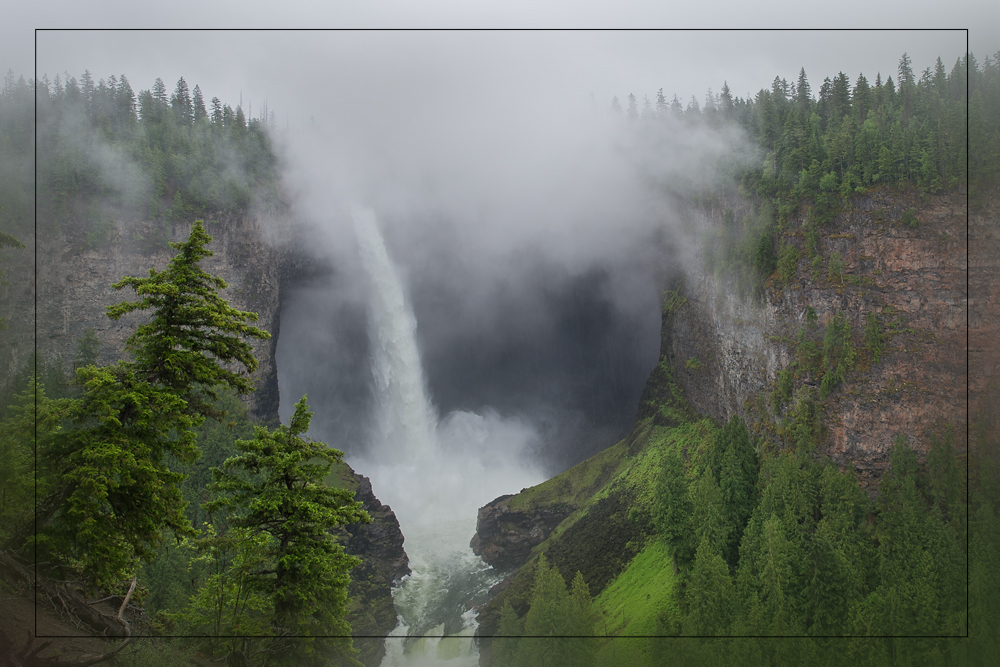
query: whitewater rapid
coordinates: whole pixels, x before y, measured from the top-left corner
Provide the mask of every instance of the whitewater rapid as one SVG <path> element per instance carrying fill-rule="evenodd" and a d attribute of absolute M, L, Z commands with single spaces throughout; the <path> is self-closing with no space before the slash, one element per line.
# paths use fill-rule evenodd
<path fill-rule="evenodd" d="M 472 553 L 469 543 L 475 531 L 478 508 L 501 495 L 540 483 L 545 478 L 525 461 L 525 449 L 538 437 L 531 425 L 516 418 L 504 417 L 486 406 L 478 412 L 455 411 L 441 418 L 429 397 L 417 343 L 417 323 L 398 272 L 388 252 L 373 210 L 355 207 L 352 214 L 361 260 L 369 281 L 369 335 L 372 351 L 371 367 L 375 399 L 375 417 L 366 457 L 350 461 L 351 465 L 371 478 L 375 494 L 394 510 L 403 533 L 412 573 L 392 591 L 400 622 L 387 641 L 383 667 L 427 665 L 478 666 L 478 655 L 472 639 L 476 626 L 476 607 L 486 602 L 489 588 L 502 576 Z"/>

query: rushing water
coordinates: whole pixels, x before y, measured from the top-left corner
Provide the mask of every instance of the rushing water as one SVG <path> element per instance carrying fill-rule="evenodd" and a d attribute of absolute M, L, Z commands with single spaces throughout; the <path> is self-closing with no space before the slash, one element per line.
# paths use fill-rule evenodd
<path fill-rule="evenodd" d="M 355 468 L 370 476 L 376 496 L 394 509 L 403 533 L 412 572 L 393 592 L 400 623 L 386 642 L 385 667 L 424 665 L 478 665 L 478 657 L 472 638 L 475 631 L 476 607 L 486 601 L 489 588 L 498 581 L 501 575 L 472 553 L 469 544 L 475 530 L 477 509 L 494 498 L 542 482 L 542 476 L 521 462 L 522 449 L 537 436 L 531 426 L 516 419 L 504 418 L 488 408 L 479 413 L 454 411 L 441 420 L 428 397 L 416 336 L 417 323 L 372 211 L 358 208 L 352 213 L 362 261 L 370 283 L 369 309 L 376 416 L 367 459 L 351 461 Z"/>

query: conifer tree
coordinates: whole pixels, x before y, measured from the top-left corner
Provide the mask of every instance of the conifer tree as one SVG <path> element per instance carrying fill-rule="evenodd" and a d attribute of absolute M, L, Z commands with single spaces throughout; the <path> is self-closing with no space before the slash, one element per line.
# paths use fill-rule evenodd
<path fill-rule="evenodd" d="M 163 81 L 159 76 L 155 81 L 151 91 L 154 100 L 165 107 L 168 102 L 165 83 Z"/>
<path fill-rule="evenodd" d="M 811 93 L 811 87 L 808 80 L 803 66 L 800 71 L 796 89 L 796 102 L 799 107 L 801 112 L 808 113 L 810 109 L 810 103 L 812 102 Z"/>
<path fill-rule="evenodd" d="M 253 386 L 247 375 L 258 367 L 248 338 L 269 339 L 271 334 L 249 323 L 257 320 L 256 313 L 234 309 L 218 292 L 228 287 L 224 280 L 205 271 L 198 263 L 215 253 L 206 248 L 211 238 L 205 231 L 203 221 L 194 222 L 187 242 L 169 244 L 179 252 L 164 272 L 150 270 L 147 278 L 126 277 L 111 286 L 115 289 L 132 288 L 141 299 L 133 302 L 123 302 L 107 308 L 108 316 L 114 321 L 131 312 L 151 311 L 151 317 L 125 342 L 134 359 L 131 365 L 144 381 L 169 389 L 187 402 L 186 412 L 214 416 L 219 387 L 226 387 L 241 395 L 253 391 Z M 233 364 L 244 367 L 244 371 L 234 370 Z"/>
<path fill-rule="evenodd" d="M 671 451 L 666 454 L 662 466 L 657 496 L 654 507 L 654 520 L 659 533 L 663 536 L 673 555 L 673 562 L 675 574 L 694 557 L 694 529 L 692 517 L 693 510 L 688 489 L 688 483 L 684 473 L 683 462 L 679 453 L 675 451 Z"/>
<path fill-rule="evenodd" d="M 194 89 L 192 102 L 193 108 L 193 121 L 197 122 L 207 117 L 207 113 L 202 92 L 199 85 L 196 85 Z"/>
<path fill-rule="evenodd" d="M 639 117 L 637 101 L 634 94 L 630 93 L 628 97 L 628 105 L 626 114 L 628 119 L 632 121 L 638 120 Z"/>
<path fill-rule="evenodd" d="M 74 426 L 64 431 L 43 458 L 53 471 L 53 490 L 36 509 L 37 527 L 62 560 L 75 562 L 89 587 L 112 586 L 133 572 L 138 561 L 151 559 L 166 527 L 181 535 L 193 532 L 183 513 L 185 504 L 176 485 L 184 476 L 167 468 L 167 454 L 188 463 L 198 456 L 193 429 L 208 416 L 222 417 L 214 405 L 221 387 L 247 394 L 253 387 L 239 366 L 252 371 L 257 365 L 247 338 L 267 339 L 270 334 L 247 323 L 256 320 L 256 314 L 233 309 L 218 293 L 227 283 L 203 270 L 198 263 L 213 253 L 205 247 L 211 240 L 198 220 L 186 242 L 171 244 L 179 251 L 165 271 L 150 270 L 149 278 L 126 277 L 112 286 L 116 289 L 132 287 L 141 299 L 107 307 L 112 320 L 134 311 L 151 311 L 150 317 L 126 342 L 133 359 L 104 367 L 89 365 L 77 369 L 77 381 L 84 391 L 67 412 Z M 22 533 L 8 540 L 7 547 L 15 551 L 23 547 L 29 535 Z"/>
<path fill-rule="evenodd" d="M 710 468 L 705 468 L 698 480 L 691 484 L 690 490 L 692 509 L 692 521 L 694 528 L 694 537 L 699 544 L 706 539 L 713 553 L 722 554 L 726 548 L 733 526 L 727 519 L 722 496 L 714 475 Z"/>
<path fill-rule="evenodd" d="M 700 541 L 685 594 L 688 610 L 684 625 L 684 634 L 693 635 L 723 635 L 728 633 L 732 621 L 736 597 L 728 566 L 705 535 Z"/>
<path fill-rule="evenodd" d="M 193 119 L 193 108 L 188 85 L 183 77 L 180 77 L 176 85 L 174 93 L 171 99 L 171 106 L 179 124 L 184 125 L 189 125 Z"/>
<path fill-rule="evenodd" d="M 516 639 L 522 635 L 522 628 L 516 613 L 507 600 L 501 609 L 497 638 L 492 639 L 492 654 L 495 664 L 515 667 L 519 656 L 520 641 Z"/>
<path fill-rule="evenodd" d="M 312 415 L 304 397 L 297 404 L 289 424 L 271 431 L 258 425 L 253 440 L 237 440 L 236 447 L 242 452 L 213 471 L 214 487 L 222 496 L 204 505 L 209 514 L 224 508 L 231 512 L 229 523 L 254 535 L 266 535 L 270 538 L 264 547 L 264 557 L 272 566 L 255 574 L 253 588 L 268 593 L 273 607 L 272 631 L 276 634 L 315 638 L 276 659 L 276 664 L 323 665 L 334 656 L 349 657 L 353 652 L 346 616 L 348 572 L 360 560 L 347 554 L 329 531 L 339 526 L 371 520 L 349 490 L 328 487 L 323 480 L 330 472 L 332 465 L 342 460 L 342 452 L 306 438 Z"/>

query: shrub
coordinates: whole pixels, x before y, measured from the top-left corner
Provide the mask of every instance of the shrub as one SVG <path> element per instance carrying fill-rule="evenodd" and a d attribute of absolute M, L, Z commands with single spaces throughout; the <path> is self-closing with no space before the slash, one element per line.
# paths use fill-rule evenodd
<path fill-rule="evenodd" d="M 871 312 L 866 314 L 865 318 L 866 322 L 864 331 L 864 335 L 866 348 L 871 357 L 872 363 L 876 364 L 880 362 L 882 350 L 886 341 L 886 337 L 878 320 L 878 317 L 876 313 Z"/>
<path fill-rule="evenodd" d="M 827 279 L 831 281 L 841 278 L 843 270 L 843 263 L 839 252 L 834 252 L 829 259 Z"/>
<path fill-rule="evenodd" d="M 787 368 L 780 371 L 778 376 L 776 389 L 772 394 L 772 406 L 775 412 L 779 411 L 790 399 L 792 394 L 794 374 L 791 368 Z"/>
<path fill-rule="evenodd" d="M 799 249 L 792 244 L 788 243 L 783 245 L 778 262 L 778 270 L 780 278 L 783 284 L 788 284 L 795 278 L 799 256 Z"/>

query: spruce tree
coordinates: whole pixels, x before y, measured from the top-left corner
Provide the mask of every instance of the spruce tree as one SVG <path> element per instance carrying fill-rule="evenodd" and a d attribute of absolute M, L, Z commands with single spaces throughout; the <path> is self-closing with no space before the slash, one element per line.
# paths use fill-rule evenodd
<path fill-rule="evenodd" d="M 244 395 L 254 390 L 247 374 L 257 369 L 257 362 L 247 338 L 268 339 L 271 335 L 249 323 L 257 320 L 256 313 L 237 310 L 218 294 L 229 286 L 223 280 L 204 271 L 198 263 L 215 254 L 206 247 L 211 240 L 200 220 L 194 222 L 188 241 L 169 244 L 179 252 L 165 271 L 150 270 L 147 278 L 126 277 L 111 286 L 115 289 L 132 288 L 141 299 L 108 307 L 108 316 L 114 321 L 131 312 L 151 311 L 151 317 L 125 342 L 134 359 L 129 365 L 143 380 L 171 391 L 187 402 L 186 412 L 214 417 L 220 386 Z"/>
<path fill-rule="evenodd" d="M 676 573 L 694 557 L 694 527 L 692 521 L 693 508 L 688 490 L 689 485 L 684 473 L 683 461 L 679 453 L 672 450 L 664 457 L 654 508 L 654 521 L 658 531 L 662 535 L 673 555 L 673 566 Z"/>
<path fill-rule="evenodd" d="M 272 566 L 255 574 L 254 589 L 267 592 L 273 605 L 272 633 L 310 638 L 325 637 L 294 645 L 296 649 L 276 658 L 277 664 L 324 665 L 332 656 L 349 657 L 353 652 L 346 616 L 348 573 L 360 560 L 347 554 L 329 531 L 334 528 L 371 519 L 348 490 L 328 487 L 323 481 L 335 463 L 341 462 L 344 453 L 305 437 L 312 417 L 304 396 L 297 404 L 289 425 L 272 430 L 257 426 L 253 440 L 238 440 L 235 447 L 242 452 L 213 471 L 213 488 L 222 495 L 204 506 L 210 514 L 222 509 L 230 511 L 229 523 L 254 535 L 268 535 L 263 556 Z"/>
<path fill-rule="evenodd" d="M 707 537 L 703 537 L 698 548 L 685 594 L 688 612 L 683 625 L 685 635 L 724 635 L 728 633 L 733 617 L 736 599 L 735 590 L 727 565 Z"/>
<path fill-rule="evenodd" d="M 150 311 L 149 317 L 126 342 L 133 359 L 104 367 L 85 365 L 75 371 L 83 393 L 67 411 L 73 427 L 62 432 L 40 461 L 52 470 L 54 491 L 42 499 L 35 512 L 39 532 L 58 560 L 73 562 L 90 588 L 112 586 L 132 574 L 139 560 L 151 560 L 166 528 L 180 535 L 193 533 L 184 515 L 185 504 L 177 485 L 184 476 L 168 468 L 168 455 L 182 462 L 192 462 L 198 455 L 194 430 L 207 416 L 223 416 L 214 406 L 223 387 L 245 394 L 254 388 L 244 373 L 257 367 L 248 338 L 267 339 L 270 334 L 247 323 L 256 320 L 257 314 L 235 310 L 218 293 L 227 283 L 203 270 L 198 263 L 213 253 L 205 247 L 211 240 L 198 220 L 186 242 L 171 244 L 179 251 L 164 271 L 151 270 L 148 278 L 127 277 L 112 286 L 116 289 L 132 287 L 141 299 L 107 307 L 112 320 L 134 311 Z M 18 533 L 5 545 L 15 551 L 24 547 L 29 535 Z"/>
<path fill-rule="evenodd" d="M 193 119 L 193 111 L 192 102 L 188 85 L 183 77 L 180 77 L 176 85 L 174 93 L 171 99 L 171 105 L 178 123 L 182 125 L 189 125 Z"/>
<path fill-rule="evenodd" d="M 202 92 L 199 85 L 196 85 L 193 91 L 193 97 L 192 101 L 193 109 L 193 119 L 195 123 L 202 119 L 207 118 L 207 113 Z"/>

